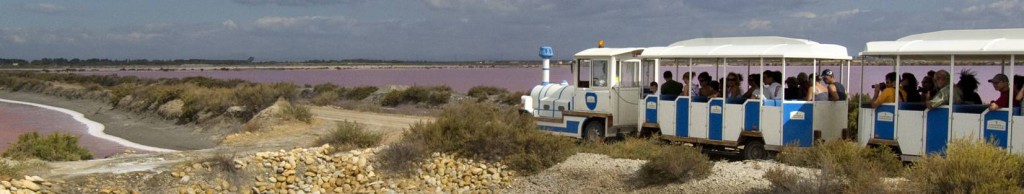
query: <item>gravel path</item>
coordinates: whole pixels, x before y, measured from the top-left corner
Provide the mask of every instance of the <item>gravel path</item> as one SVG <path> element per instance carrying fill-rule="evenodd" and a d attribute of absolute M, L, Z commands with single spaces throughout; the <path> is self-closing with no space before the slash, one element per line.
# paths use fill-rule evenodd
<path fill-rule="evenodd" d="M 766 170 L 776 167 L 785 168 L 803 175 L 814 173 L 812 169 L 788 166 L 774 161 L 716 161 L 711 174 L 705 179 L 689 181 L 689 182 L 642 188 L 638 188 L 630 183 L 630 180 L 646 161 L 642 160 L 622 159 L 611 158 L 605 155 L 584 153 L 579 153 L 569 158 L 563 162 L 538 174 L 518 179 L 512 183 L 512 188 L 505 192 L 512 193 L 745 193 L 755 189 L 767 189 L 771 184 L 762 177 Z"/>

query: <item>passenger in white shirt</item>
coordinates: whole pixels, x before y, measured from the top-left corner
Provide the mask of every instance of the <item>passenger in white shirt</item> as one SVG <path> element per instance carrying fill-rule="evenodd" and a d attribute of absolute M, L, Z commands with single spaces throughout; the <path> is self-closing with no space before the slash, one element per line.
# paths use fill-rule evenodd
<path fill-rule="evenodd" d="M 775 75 L 776 72 L 769 71 L 765 71 L 763 78 L 765 87 L 763 91 L 764 91 L 764 99 L 768 99 L 775 100 L 781 99 L 782 86 L 775 78 L 780 77 Z"/>

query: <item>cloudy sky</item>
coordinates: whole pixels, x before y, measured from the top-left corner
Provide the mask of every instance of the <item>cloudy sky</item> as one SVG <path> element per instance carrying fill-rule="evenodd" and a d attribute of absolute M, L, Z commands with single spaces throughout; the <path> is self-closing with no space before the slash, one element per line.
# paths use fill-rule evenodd
<path fill-rule="evenodd" d="M 90 58 L 174 59 L 179 58 L 242 59 L 253 56 L 260 60 L 346 59 L 359 58 L 410 60 L 491 60 L 536 59 L 537 46 L 546 45 L 554 46 L 557 58 L 568 58 L 571 53 L 594 46 L 599 39 L 604 39 L 608 47 L 661 46 L 689 38 L 767 35 L 794 37 L 847 46 L 852 54 L 859 52 L 867 41 L 895 39 L 910 34 L 947 29 L 1012 28 L 1024 27 L 1024 3 L 1019 0 L 986 1 L 968 0 L 893 1 L 885 0 L 837 1 L 811 0 L 740 1 L 724 0 L 345 0 L 52 0 L 48 1 L 4 0 L 0 5 L 0 58 L 36 59 L 45 57 Z"/>

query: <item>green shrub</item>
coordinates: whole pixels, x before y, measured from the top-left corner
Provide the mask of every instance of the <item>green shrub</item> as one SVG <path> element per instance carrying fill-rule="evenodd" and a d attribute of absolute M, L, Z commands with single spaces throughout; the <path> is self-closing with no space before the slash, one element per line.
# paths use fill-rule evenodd
<path fill-rule="evenodd" d="M 625 140 L 614 142 L 599 142 L 595 143 L 585 142 L 579 146 L 579 152 L 591 153 L 607 155 L 614 158 L 636 159 L 643 160 L 649 160 L 661 154 L 661 152 L 664 146 L 658 144 L 655 139 L 627 138 Z"/>
<path fill-rule="evenodd" d="M 366 148 L 373 147 L 379 144 L 383 138 L 381 134 L 373 133 L 366 130 L 365 125 L 354 122 L 344 121 L 338 123 L 336 127 L 327 134 L 319 138 L 315 141 L 315 145 L 319 145 L 328 144 L 335 148 L 335 151 L 345 150 L 355 148 Z"/>
<path fill-rule="evenodd" d="M 381 102 L 385 106 L 396 106 L 404 104 L 423 104 L 429 106 L 436 106 L 446 104 L 451 96 L 452 90 L 449 86 L 445 86 L 427 87 L 413 86 L 405 90 L 398 90 L 392 91 L 385 95 Z"/>
<path fill-rule="evenodd" d="M 405 141 L 422 143 L 422 146 L 432 152 L 454 153 L 483 160 L 501 162 L 515 170 L 529 174 L 549 167 L 562 161 L 572 154 L 573 141 L 567 138 L 551 135 L 538 130 L 534 122 L 534 118 L 528 115 L 519 114 L 516 110 L 508 107 L 502 108 L 491 104 L 472 102 L 466 102 L 447 106 L 443 109 L 435 121 L 427 123 L 418 123 L 412 126 L 405 136 Z"/>
<path fill-rule="evenodd" d="M 499 103 L 505 104 L 508 105 L 518 106 L 521 102 L 521 97 L 525 95 L 529 95 L 525 92 L 522 92 L 519 91 L 511 93 L 506 93 L 499 96 Z"/>
<path fill-rule="evenodd" d="M 132 83 L 125 83 L 114 86 L 110 90 L 111 96 L 108 100 L 111 105 L 116 107 L 122 98 L 123 98 L 133 93 L 139 87 L 138 84 Z"/>
<path fill-rule="evenodd" d="M 468 96 L 476 98 L 480 101 L 484 101 L 492 95 L 500 95 L 508 93 L 507 89 L 490 86 L 476 86 L 472 88 L 467 92 Z"/>
<path fill-rule="evenodd" d="M 363 86 L 361 87 L 357 87 L 353 88 L 345 93 L 345 99 L 352 100 L 361 100 L 366 98 L 378 90 L 378 88 L 374 86 Z"/>
<path fill-rule="evenodd" d="M 779 192 L 792 192 L 784 189 L 791 188 L 801 188 L 810 187 L 819 189 L 815 191 L 827 191 L 838 190 L 844 192 L 860 193 L 865 192 L 886 190 L 891 188 L 880 179 L 889 176 L 897 176 L 905 171 L 900 160 L 888 147 L 868 148 L 862 148 L 853 142 L 845 141 L 833 141 L 824 143 L 819 142 L 809 148 L 785 147 L 776 160 L 786 164 L 805 167 L 821 169 L 821 172 L 809 180 L 803 180 L 791 182 L 795 184 L 812 184 L 803 186 L 795 185 L 777 185 L 772 187 Z"/>
<path fill-rule="evenodd" d="M 927 156 L 924 160 L 917 163 L 910 171 L 907 177 L 911 181 L 911 186 L 925 193 L 1020 193 L 1024 192 L 1021 187 L 1024 183 L 1024 157 L 1007 151 L 977 140 L 955 140 L 948 147 L 946 156 L 933 155 Z"/>
<path fill-rule="evenodd" d="M 335 91 L 331 91 L 329 92 L 322 92 L 317 94 L 312 98 L 311 98 L 310 102 L 316 105 L 321 105 L 319 106 L 327 105 L 331 104 L 337 101 L 340 97 L 339 93 Z"/>
<path fill-rule="evenodd" d="M 300 121 L 307 123 L 311 123 L 312 119 L 312 114 L 309 108 L 305 106 L 301 105 L 297 105 L 290 103 L 283 108 L 283 113 L 287 119 L 290 119 Z"/>
<path fill-rule="evenodd" d="M 670 183 L 681 182 L 704 178 L 711 174 L 713 164 L 708 157 L 695 148 L 682 146 L 673 146 L 660 149 L 660 153 L 654 156 L 646 163 L 642 165 L 635 180 L 641 186 L 661 185 Z"/>
<path fill-rule="evenodd" d="M 78 137 L 62 133 L 54 133 L 43 138 L 38 132 L 30 132 L 19 135 L 18 141 L 4 152 L 1 156 L 17 159 L 23 159 L 36 158 L 48 161 L 72 161 L 93 159 L 91 152 L 78 145 Z"/>

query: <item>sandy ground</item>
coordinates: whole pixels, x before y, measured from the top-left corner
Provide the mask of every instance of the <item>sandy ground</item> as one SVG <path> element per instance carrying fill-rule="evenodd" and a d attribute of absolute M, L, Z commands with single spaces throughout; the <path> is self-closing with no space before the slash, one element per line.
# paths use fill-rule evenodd
<path fill-rule="evenodd" d="M 150 116 L 113 109 L 110 105 L 101 102 L 90 100 L 73 100 L 65 98 L 32 93 L 0 91 L 0 98 L 42 104 L 59 107 L 82 113 L 87 118 L 105 125 L 105 133 L 125 139 L 140 144 L 162 148 L 177 150 L 193 150 L 211 148 L 217 145 L 218 140 L 212 138 L 214 134 L 207 132 L 201 132 L 197 127 L 189 125 L 176 125 L 171 121 Z"/>
<path fill-rule="evenodd" d="M 340 109 L 328 107 L 310 107 L 312 112 L 316 118 L 328 121 L 350 121 L 365 124 L 368 130 L 378 132 L 384 134 L 384 139 L 381 145 L 385 145 L 400 140 L 403 131 L 418 122 L 429 122 L 434 119 L 430 117 L 415 116 L 392 114 L 364 112 Z"/>

